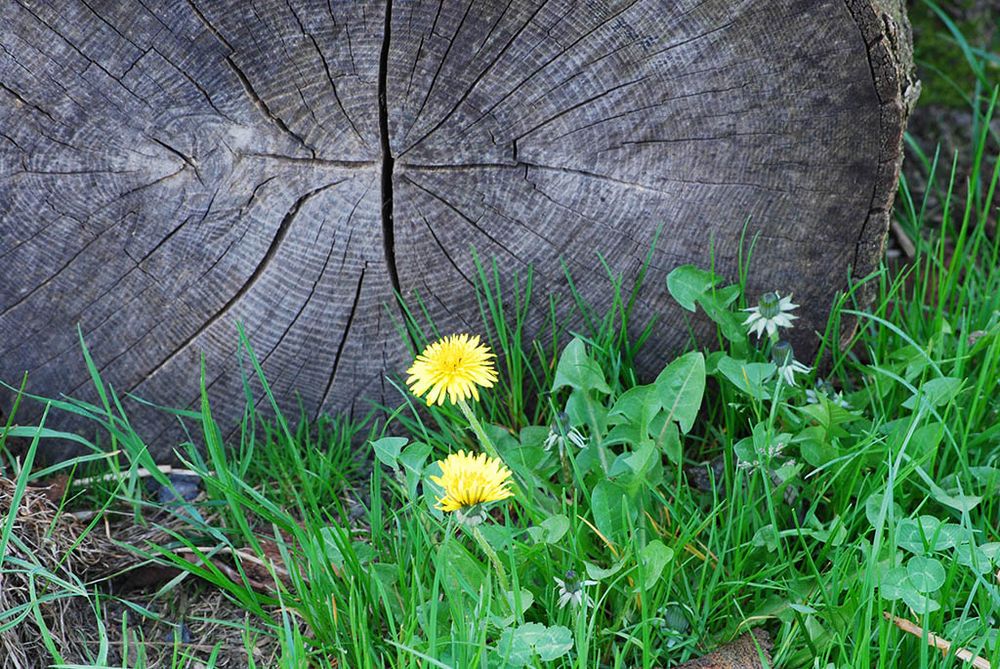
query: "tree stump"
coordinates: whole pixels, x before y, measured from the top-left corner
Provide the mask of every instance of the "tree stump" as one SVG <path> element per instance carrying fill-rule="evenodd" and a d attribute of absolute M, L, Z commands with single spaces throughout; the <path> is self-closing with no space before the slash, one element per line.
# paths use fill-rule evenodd
<path fill-rule="evenodd" d="M 509 275 L 534 266 L 537 293 L 567 295 L 564 263 L 579 290 L 598 305 L 608 303 L 611 290 L 598 252 L 613 271 L 634 278 L 662 226 L 635 318 L 660 317 L 643 359 L 650 373 L 689 338 L 683 315 L 665 292 L 664 276 L 679 263 L 708 264 L 711 247 L 717 273 L 735 278 L 741 233 L 759 236 L 750 277 L 751 291 L 791 291 L 802 306 L 799 333 L 822 329 L 835 292 L 878 265 L 897 179 L 913 74 L 902 0 L 811 0 L 566 0 L 402 2 L 277 0 L 9 0 L 0 10 L 0 379 L 15 384 L 27 370 L 30 392 L 93 397 L 78 340 L 78 325 L 103 376 L 116 390 L 177 407 L 196 401 L 201 356 L 218 419 L 231 427 L 243 410 L 235 324 L 243 322 L 278 398 L 296 414 L 297 395 L 306 411 L 366 411 L 370 400 L 399 400 L 385 375 L 403 371 L 409 356 L 393 294 L 420 295 L 443 331 L 479 330 L 471 247 Z M 172 420 L 139 408 L 136 421 L 157 454 L 166 455 L 176 443 L 156 437 Z M 529 327 L 539 328 L 547 313 L 541 307 Z"/>

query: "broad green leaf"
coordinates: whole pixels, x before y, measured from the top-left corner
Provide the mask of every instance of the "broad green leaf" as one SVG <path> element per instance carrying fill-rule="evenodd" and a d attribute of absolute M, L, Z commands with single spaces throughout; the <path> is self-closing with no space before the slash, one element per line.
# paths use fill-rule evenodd
<path fill-rule="evenodd" d="M 641 431 L 646 431 L 652 419 L 661 409 L 659 398 L 653 385 L 641 385 L 630 389 L 618 397 L 609 413 L 609 421 L 613 423 L 626 423 L 639 426 Z"/>
<path fill-rule="evenodd" d="M 931 495 L 935 501 L 963 513 L 968 512 L 977 507 L 984 497 L 959 493 L 953 494 L 949 493 L 932 482 L 928 481 L 928 485 L 930 489 Z"/>
<path fill-rule="evenodd" d="M 716 275 L 692 265 L 682 265 L 672 270 L 667 277 L 667 288 L 673 298 L 686 310 L 692 312 L 696 311 L 696 299 L 713 288 L 721 280 Z"/>
<path fill-rule="evenodd" d="M 437 571 L 441 574 L 445 587 L 455 592 L 463 591 L 471 597 L 478 598 L 486 578 L 485 572 L 481 564 L 457 541 L 445 541 L 437 550 Z"/>
<path fill-rule="evenodd" d="M 547 627 L 539 623 L 526 623 L 514 628 L 508 628 L 504 630 L 498 643 L 497 651 L 501 659 L 507 662 L 510 666 L 521 667 L 531 665 L 536 655 L 541 662 L 550 662 L 567 654 L 573 648 L 573 638 L 570 630 L 562 626 Z"/>
<path fill-rule="evenodd" d="M 917 394 L 909 398 L 901 404 L 905 408 L 914 409 L 919 398 L 933 408 L 947 403 L 955 397 L 961 388 L 962 380 L 954 377 L 939 377 L 926 382 L 917 388 Z"/>
<path fill-rule="evenodd" d="M 752 544 L 757 547 L 765 547 L 770 552 L 776 552 L 780 539 L 779 533 L 775 528 L 773 524 L 768 524 L 758 529 L 752 538 Z"/>
<path fill-rule="evenodd" d="M 776 373 L 777 369 L 773 363 L 751 363 L 744 360 L 738 360 L 727 356 L 720 359 L 718 363 L 718 371 L 735 386 L 749 396 L 761 400 L 768 400 L 768 393 L 765 384 Z"/>
<path fill-rule="evenodd" d="M 660 403 L 667 414 L 668 418 L 677 422 L 681 430 L 685 434 L 691 430 L 700 409 L 705 388 L 705 359 L 701 352 L 694 351 L 679 357 L 669 364 L 658 376 L 655 383 Z"/>
<path fill-rule="evenodd" d="M 934 537 L 940 526 L 940 521 L 932 516 L 925 515 L 917 519 L 903 519 L 898 523 L 895 534 L 897 546 L 918 555 L 924 554 L 932 544 Z"/>
<path fill-rule="evenodd" d="M 989 559 L 995 563 L 1000 564 L 1000 542 L 991 542 L 981 545 L 979 548 L 986 554 Z"/>
<path fill-rule="evenodd" d="M 567 399 L 566 412 L 572 425 L 588 425 L 592 430 L 591 434 L 597 434 L 602 435 L 606 433 L 607 424 L 607 409 L 604 404 L 596 400 L 589 392 L 582 390 L 574 390 Z"/>
<path fill-rule="evenodd" d="M 910 588 L 908 581 L 907 571 L 902 567 L 893 567 L 886 572 L 879 581 L 879 593 L 884 599 L 893 600 L 897 600 L 902 598 L 905 590 Z"/>
<path fill-rule="evenodd" d="M 649 439 L 645 439 L 630 453 L 625 456 L 624 460 L 633 473 L 638 476 L 642 476 L 654 465 L 658 458 L 658 452 L 653 441 Z"/>
<path fill-rule="evenodd" d="M 570 528 L 570 522 L 567 516 L 563 514 L 558 514 L 547 518 L 538 525 L 528 529 L 529 534 L 535 543 L 553 544 L 558 543 Z"/>
<path fill-rule="evenodd" d="M 643 567 L 645 577 L 644 580 L 644 589 L 648 589 L 652 588 L 660 577 L 664 568 L 673 559 L 674 551 L 658 540 L 651 540 L 640 552 L 639 557 Z"/>
<path fill-rule="evenodd" d="M 933 558 L 921 556 L 914 556 L 907 563 L 906 570 L 910 583 L 919 591 L 923 593 L 932 593 L 940 588 L 945 580 L 946 573 L 939 561 Z"/>
<path fill-rule="evenodd" d="M 431 445 L 420 442 L 414 442 L 405 447 L 397 457 L 397 462 L 404 468 L 407 492 L 410 499 L 415 499 L 417 487 L 425 469 L 425 463 L 432 450 Z"/>
<path fill-rule="evenodd" d="M 534 596 L 529 590 L 521 588 L 518 593 L 519 597 L 515 598 L 513 591 L 508 591 L 504 593 L 504 599 L 507 606 L 507 610 L 511 615 L 503 616 L 494 615 L 490 617 L 491 622 L 498 628 L 505 628 L 510 626 L 516 621 L 518 616 L 514 614 L 515 609 L 519 609 L 519 614 L 522 615 L 534 604 Z M 518 600 L 520 605 L 518 608 Z"/>
<path fill-rule="evenodd" d="M 813 426 L 804 429 L 793 439 L 793 443 L 797 443 L 803 460 L 814 467 L 820 467 L 835 459 L 839 454 L 838 450 L 828 438 L 827 431 L 823 426 Z"/>
<path fill-rule="evenodd" d="M 496 551 L 501 554 L 506 552 L 512 541 L 514 536 L 518 532 L 516 529 L 503 524 L 486 523 L 479 528 L 482 535 L 490 546 Z"/>
<path fill-rule="evenodd" d="M 661 412 L 653 420 L 650 427 L 655 443 L 663 452 L 673 464 L 681 464 L 683 456 L 682 447 L 678 425 L 673 421 L 668 419 L 665 412 Z"/>
<path fill-rule="evenodd" d="M 620 571 L 624 563 L 623 561 L 619 561 L 610 567 L 605 569 L 588 562 L 585 563 L 585 570 L 589 579 L 596 581 L 600 581 L 614 575 Z"/>
<path fill-rule="evenodd" d="M 397 462 L 405 468 L 418 474 L 423 473 L 424 465 L 433 448 L 429 445 L 421 442 L 414 442 L 406 447 L 397 457 Z"/>
<path fill-rule="evenodd" d="M 397 459 L 402 449 L 407 444 L 408 439 L 404 437 L 384 437 L 372 442 L 371 442 L 376 456 L 380 462 L 394 469 L 397 465 Z"/>
<path fill-rule="evenodd" d="M 902 596 L 903 601 L 917 614 L 921 615 L 933 612 L 941 608 L 939 603 L 932 598 L 928 597 L 912 588 L 904 588 Z"/>
<path fill-rule="evenodd" d="M 879 525 L 879 517 L 885 498 L 885 493 L 880 493 L 871 494 L 866 501 L 865 506 L 865 513 L 868 520 L 872 526 L 877 528 Z M 893 502 L 892 508 L 886 508 L 886 521 L 890 516 L 890 511 L 897 519 L 902 513 L 902 509 L 899 504 Z"/>
<path fill-rule="evenodd" d="M 617 541 L 626 535 L 626 528 L 622 513 L 629 513 L 629 506 L 625 488 L 611 481 L 605 479 L 600 481 L 594 488 L 591 498 L 591 509 L 596 527 L 609 541 Z"/>
<path fill-rule="evenodd" d="M 730 306 L 739 296 L 740 290 L 738 285 L 731 285 L 724 288 L 706 292 L 697 299 L 698 304 L 712 321 L 716 323 L 726 340 L 745 347 L 747 340 L 747 329 L 743 324 L 745 320 L 746 314 L 734 313 Z"/>
<path fill-rule="evenodd" d="M 558 363 L 552 389 L 553 392 L 565 387 L 586 391 L 593 390 L 605 394 L 611 392 L 605 380 L 603 372 L 597 362 L 588 356 L 584 342 L 580 338 L 575 338 L 564 348 Z"/>
<path fill-rule="evenodd" d="M 981 574 L 986 574 L 992 571 L 991 561 L 986 552 L 980 547 L 975 546 L 970 543 L 963 543 L 956 547 L 955 552 L 957 560 L 959 563 L 971 569 L 974 573 Z"/>

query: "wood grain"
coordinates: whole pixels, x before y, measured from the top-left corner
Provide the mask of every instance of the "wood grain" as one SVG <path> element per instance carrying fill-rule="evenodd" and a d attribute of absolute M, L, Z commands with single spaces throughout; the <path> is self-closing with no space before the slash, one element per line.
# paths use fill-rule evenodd
<path fill-rule="evenodd" d="M 664 228 L 635 317 L 659 319 L 641 362 L 649 373 L 688 338 L 683 315 L 665 293 L 664 275 L 680 262 L 715 263 L 718 272 L 734 279 L 741 231 L 760 236 L 750 272 L 750 291 L 784 290 L 803 305 L 799 346 L 810 347 L 836 292 L 878 265 L 898 173 L 902 132 L 914 89 L 901 1 L 889 10 L 873 0 L 809 0 L 402 2 L 271 0 L 7 0 L 0 9 L 0 378 L 11 383 L 27 370 L 32 392 L 93 397 L 77 340 L 78 325 L 102 373 L 115 389 L 169 405 L 188 405 L 198 396 L 198 366 L 203 358 L 218 418 L 231 427 L 243 409 L 234 324 L 242 321 L 284 408 L 365 413 L 371 401 L 399 401 L 385 377 L 399 372 L 410 353 L 392 321 L 400 317 L 392 292 L 422 297 L 442 330 L 478 329 L 471 247 L 510 274 L 534 267 L 539 295 L 568 295 L 561 262 L 596 305 L 607 304 L 611 291 L 597 254 L 615 271 L 634 278 L 660 226 Z M 136 420 L 158 456 L 170 456 L 173 421 L 138 406 Z M 528 330 L 538 329 L 545 314 L 541 308 Z"/>

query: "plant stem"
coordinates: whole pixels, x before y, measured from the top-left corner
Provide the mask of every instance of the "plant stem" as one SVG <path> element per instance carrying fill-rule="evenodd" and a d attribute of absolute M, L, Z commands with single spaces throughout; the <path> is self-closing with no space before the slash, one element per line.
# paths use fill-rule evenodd
<path fill-rule="evenodd" d="M 458 406 L 469 423 L 473 431 L 483 448 L 491 458 L 501 459 L 498 452 L 471 408 L 466 401 L 463 399 L 458 401 Z"/>
<path fill-rule="evenodd" d="M 471 408 L 465 400 L 459 400 L 457 404 L 470 425 L 483 449 L 490 457 L 503 461 L 492 441 L 486 433 L 482 425 Z M 535 519 L 535 510 L 531 500 L 517 480 L 516 475 L 512 471 L 511 488 L 514 496 L 525 508 L 530 518 Z"/>
<path fill-rule="evenodd" d="M 498 576 L 503 593 L 509 592 L 510 590 L 505 569 L 502 564 L 496 552 L 488 543 L 478 527 L 474 526 L 470 530 L 477 543 L 486 555 L 492 564 Z"/>

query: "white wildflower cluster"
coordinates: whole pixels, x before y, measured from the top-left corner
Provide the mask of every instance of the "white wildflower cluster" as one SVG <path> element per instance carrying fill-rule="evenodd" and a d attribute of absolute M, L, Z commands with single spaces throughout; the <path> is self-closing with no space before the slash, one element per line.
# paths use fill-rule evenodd
<path fill-rule="evenodd" d="M 752 460 L 747 460 L 741 459 L 738 455 L 736 465 L 738 469 L 748 470 L 761 467 L 766 463 L 773 461 L 782 455 L 786 444 L 784 441 L 774 441 L 766 444 L 760 451 L 756 453 L 757 458 Z"/>

